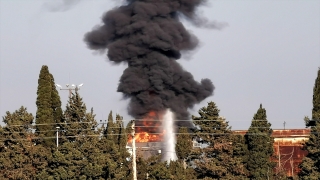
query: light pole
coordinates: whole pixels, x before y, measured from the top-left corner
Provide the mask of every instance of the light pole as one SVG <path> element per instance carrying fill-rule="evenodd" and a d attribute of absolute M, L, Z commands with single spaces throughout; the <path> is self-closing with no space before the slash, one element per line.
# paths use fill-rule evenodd
<path fill-rule="evenodd" d="M 68 90 L 69 92 L 69 99 L 71 97 L 72 91 L 73 90 L 77 91 L 76 92 L 81 89 L 79 88 L 84 85 L 83 84 L 82 82 L 80 85 L 76 85 L 72 84 L 69 88 L 69 84 L 66 84 L 66 87 L 68 88 L 62 88 L 62 86 L 58 84 L 55 84 L 56 86 L 60 88 L 60 90 Z"/>
<path fill-rule="evenodd" d="M 57 126 L 56 128 L 57 130 L 56 135 L 56 139 L 57 147 L 58 149 L 58 143 L 59 145 L 58 140 L 58 134 L 59 136 L 58 132 L 60 128 L 60 127 Z"/>

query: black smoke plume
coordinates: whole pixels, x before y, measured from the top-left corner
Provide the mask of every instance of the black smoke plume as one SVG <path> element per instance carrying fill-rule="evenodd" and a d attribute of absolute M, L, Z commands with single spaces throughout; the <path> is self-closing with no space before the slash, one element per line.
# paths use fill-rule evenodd
<path fill-rule="evenodd" d="M 108 50 L 107 53 L 109 60 L 116 63 L 127 62 L 128 66 L 124 71 L 119 83 L 117 91 L 122 92 L 124 96 L 130 98 L 130 103 L 128 107 L 129 114 L 138 119 L 143 118 L 148 112 L 153 111 L 160 112 L 170 108 L 175 114 L 177 119 L 184 120 L 189 119 L 188 108 L 192 108 L 196 104 L 213 94 L 214 87 L 210 79 L 203 79 L 199 82 L 195 81 L 191 73 L 187 72 L 175 61 L 181 57 L 181 51 L 193 50 L 198 44 L 198 40 L 194 35 L 187 31 L 179 20 L 180 14 L 196 24 L 201 24 L 201 19 L 196 16 L 196 8 L 205 2 L 204 0 L 129 0 L 127 4 L 109 11 L 102 18 L 103 24 L 85 35 L 85 41 L 90 49 L 100 51 Z M 176 125 L 191 126 L 191 122 L 185 122 L 181 121 Z"/>

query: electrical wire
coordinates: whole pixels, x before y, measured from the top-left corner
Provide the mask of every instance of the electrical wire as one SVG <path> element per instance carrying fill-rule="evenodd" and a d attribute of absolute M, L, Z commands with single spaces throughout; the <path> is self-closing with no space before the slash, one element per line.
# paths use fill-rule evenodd
<path fill-rule="evenodd" d="M 103 123 L 87 122 L 75 122 L 69 123 L 62 122 L 58 123 L 49 123 L 31 124 L 26 125 L 24 124 L 18 124 L 6 125 L 9 126 L 13 126 L 11 127 L 18 126 L 34 126 L 51 125 L 60 125 L 77 124 L 96 124 L 100 125 L 103 124 L 108 124 L 108 122 Z M 174 122 L 184 122 L 182 121 L 189 122 L 210 122 L 219 121 L 223 121 L 230 122 L 226 120 L 174 120 Z M 161 122 L 164 120 L 148 120 L 140 119 L 136 119 L 133 121 L 140 122 L 150 122 L 148 121 L 155 122 Z M 242 122 L 246 121 L 247 123 L 247 120 L 235 120 L 231 122 L 237 121 L 238 122 Z M 269 121 L 267 120 L 250 120 L 253 121 Z M 125 120 L 120 120 L 123 121 L 127 121 Z M 130 119 L 129 123 L 131 121 Z"/>
<path fill-rule="evenodd" d="M 244 135 L 242 134 L 236 133 L 230 132 L 232 133 L 173 133 L 171 134 L 180 135 L 187 135 L 194 136 L 205 135 L 220 136 L 224 135 L 235 136 Z M 63 138 L 84 137 L 101 137 L 111 135 L 119 136 L 126 135 L 130 135 L 130 133 L 126 133 L 122 134 L 99 134 L 89 135 L 85 135 L 67 136 L 63 135 L 58 137 L 59 139 Z M 3 141 L 9 141 L 7 140 L 14 141 L 18 141 L 34 139 L 54 139 L 58 138 L 55 136 L 51 136 L 53 137 L 32 137 L 20 139 L 11 139 L 7 138 L 3 139 L 0 138 L 0 142 Z M 246 133 L 245 135 L 253 136 L 254 135 L 261 135 L 265 136 L 269 134 L 267 133 Z M 148 133 L 148 135 L 164 135 L 164 133 Z M 277 137 L 286 137 L 286 135 L 277 135 Z M 310 132 L 310 134 L 320 134 L 320 133 L 314 132 Z M 25 135 L 29 135 L 31 134 L 27 134 Z M 303 136 L 307 136 L 309 135 L 305 135 Z"/>
<path fill-rule="evenodd" d="M 64 129 L 58 130 L 58 132 L 65 131 L 91 131 L 95 130 L 95 128 L 93 129 Z M 155 128 L 159 128 L 159 126 L 135 126 L 136 131 L 139 128 L 151 128 L 151 127 Z M 51 130 L 41 131 L 37 131 L 33 129 L 32 131 L 39 132 L 57 132 L 57 130 Z M 109 127 L 109 129 L 125 129 L 127 128 L 121 127 Z M 266 128 L 267 129 L 271 127 L 252 127 L 250 128 L 257 129 L 264 129 Z M 8 132 L 3 132 L 7 134 L 14 133 L 23 133 L 21 132 L 15 131 L 12 131 Z M 217 129 L 221 127 L 216 126 L 218 127 L 213 127 L 209 126 L 211 127 L 203 127 L 206 128 L 215 128 Z M 234 131 L 240 131 L 238 130 L 231 130 Z"/>

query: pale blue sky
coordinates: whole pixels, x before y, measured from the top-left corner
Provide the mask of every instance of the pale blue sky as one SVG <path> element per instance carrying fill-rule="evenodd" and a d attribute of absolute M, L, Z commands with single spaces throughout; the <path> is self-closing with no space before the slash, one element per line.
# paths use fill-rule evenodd
<path fill-rule="evenodd" d="M 199 81 L 203 78 L 208 78 L 212 80 L 216 88 L 214 95 L 208 98 L 190 110 L 191 114 L 196 115 L 199 108 L 206 105 L 207 101 L 215 101 L 221 110 L 220 115 L 225 116 L 234 129 L 247 129 L 254 114 L 262 103 L 267 111 L 268 120 L 272 123 L 272 128 L 276 129 L 283 128 L 283 122 L 286 121 L 286 128 L 304 128 L 303 117 L 311 115 L 313 87 L 320 61 L 320 0 L 213 0 L 209 0 L 210 6 L 201 8 L 203 16 L 211 20 L 228 23 L 229 26 L 221 30 L 198 29 L 184 21 L 186 27 L 195 33 L 201 42 L 201 46 L 192 53 L 192 58 L 179 60 L 183 67 L 194 75 L 195 79 Z M 114 66 L 104 56 L 95 54 L 86 48 L 83 38 L 84 34 L 100 23 L 100 19 L 103 13 L 112 8 L 121 4 L 121 1 L 109 0 L 81 0 L 63 11 L 51 12 L 47 7 L 57 6 L 63 0 L 0 0 L 0 115 L 4 116 L 6 111 L 14 111 L 22 105 L 27 107 L 29 111 L 35 115 L 36 111 L 36 96 L 38 76 L 42 65 L 48 65 L 50 71 L 54 76 L 56 83 L 63 85 L 85 83 L 80 93 L 89 110 L 93 106 L 97 119 L 106 119 L 110 110 L 122 114 L 126 120 L 132 119 L 126 112 L 127 101 L 121 101 L 121 94 L 116 92 L 119 78 L 126 65 Z M 67 91 L 59 91 L 64 109 L 68 96 Z"/>

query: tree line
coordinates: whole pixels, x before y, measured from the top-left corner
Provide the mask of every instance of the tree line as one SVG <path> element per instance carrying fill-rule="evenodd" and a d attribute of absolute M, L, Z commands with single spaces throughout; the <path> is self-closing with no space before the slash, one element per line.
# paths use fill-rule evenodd
<path fill-rule="evenodd" d="M 14 112 L 7 112 L 3 118 L 4 126 L 0 126 L 0 179 L 87 179 L 92 180 L 97 179 L 110 179 L 121 180 L 132 179 L 132 159 L 126 147 L 131 131 L 130 121 L 125 127 L 122 115 L 116 114 L 114 119 L 112 111 L 111 111 L 106 122 L 98 123 L 92 108 L 88 110 L 80 94 L 76 91 L 68 100 L 66 107 L 62 111 L 60 96 L 55 86 L 54 79 L 47 66 L 42 66 L 39 76 L 36 102 L 37 111 L 35 116 L 28 112 L 26 107 L 22 106 Z M 234 134 L 225 118 L 220 116 L 218 107 L 215 102 L 210 102 L 199 110 L 197 116 L 191 116 L 195 128 L 179 127 L 177 135 L 176 151 L 178 160 L 169 162 L 160 162 L 161 155 L 156 155 L 146 159 L 141 156 L 137 156 L 137 176 L 139 180 L 146 179 L 154 180 L 167 179 L 187 180 L 192 179 L 201 179 L 205 180 L 218 179 L 250 179 L 254 180 L 279 179 L 319 179 L 320 175 L 320 86 L 320 70 L 319 68 L 313 91 L 313 106 L 311 119 L 305 118 L 306 125 L 311 127 L 310 137 L 303 147 L 308 153 L 299 167 L 301 171 L 297 177 L 287 177 L 283 169 L 277 168 L 274 159 L 272 131 L 271 124 L 267 119 L 266 109 L 261 104 L 254 115 L 249 128 L 245 135 Z M 201 147 L 193 147 L 194 142 L 200 143 Z M 56 135 L 57 130 L 59 134 L 58 143 Z"/>

